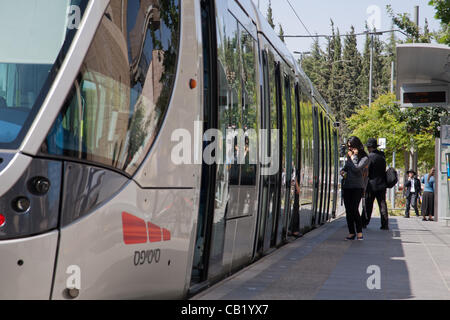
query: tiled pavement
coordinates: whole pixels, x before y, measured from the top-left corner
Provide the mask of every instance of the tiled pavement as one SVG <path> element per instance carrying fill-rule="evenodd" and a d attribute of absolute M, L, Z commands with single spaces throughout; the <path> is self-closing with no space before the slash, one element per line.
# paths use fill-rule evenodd
<path fill-rule="evenodd" d="M 288 244 L 227 279 L 193 297 L 194 300 L 217 300 L 221 299 L 234 300 L 246 299 L 253 300 L 354 299 L 380 299 L 384 300 L 397 299 L 450 299 L 450 228 L 439 222 L 424 222 L 419 218 L 390 217 L 390 231 L 379 230 L 380 222 L 379 218 L 374 218 L 368 228 L 364 232 L 365 241 L 345 241 L 347 232 L 345 216 L 323 226 Z M 377 285 L 374 272 L 367 269 L 372 266 L 379 270 L 380 288 L 369 289 L 368 284 Z"/>

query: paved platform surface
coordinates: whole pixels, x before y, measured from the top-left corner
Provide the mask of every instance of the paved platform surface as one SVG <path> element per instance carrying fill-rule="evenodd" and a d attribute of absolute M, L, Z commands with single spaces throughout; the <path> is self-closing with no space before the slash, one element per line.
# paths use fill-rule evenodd
<path fill-rule="evenodd" d="M 364 232 L 365 241 L 344 241 L 348 233 L 344 216 L 311 232 L 276 251 L 221 282 L 193 297 L 192 300 L 217 300 L 221 299 L 234 300 L 329 300 L 346 299 L 369 300 L 416 299 L 435 300 L 450 299 L 450 227 L 446 227 L 444 222 L 424 222 L 419 218 L 390 217 L 390 231 L 379 230 L 380 224 L 379 218 L 373 218 L 368 228 Z"/>

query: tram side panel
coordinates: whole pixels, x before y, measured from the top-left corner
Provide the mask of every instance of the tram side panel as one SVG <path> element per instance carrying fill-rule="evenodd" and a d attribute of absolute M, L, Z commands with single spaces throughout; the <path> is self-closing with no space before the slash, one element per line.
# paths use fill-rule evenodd
<path fill-rule="evenodd" d="M 80 182 L 65 181 L 63 193 L 76 193 L 80 197 L 64 198 L 63 208 L 84 208 L 71 217 L 65 209 L 62 213 L 62 224 L 52 299 L 67 299 L 68 273 L 74 267 L 80 271 L 81 289 L 77 298 L 85 299 L 122 298 L 183 298 L 188 290 L 192 257 L 196 215 L 198 209 L 199 165 L 192 164 L 193 159 L 182 158 L 187 154 L 194 156 L 195 120 L 201 120 L 201 89 L 192 85 L 191 79 L 200 79 L 198 45 L 198 24 L 200 12 L 197 1 L 128 1 L 124 7 L 119 0 L 112 0 L 105 13 L 73 89 L 61 111 L 60 117 L 64 121 L 56 121 L 47 139 L 47 152 L 51 155 L 59 151 L 78 161 L 106 168 L 94 175 L 88 170 L 79 169 L 84 175 Z M 63 151 L 51 146 L 58 136 L 53 132 L 78 125 L 77 114 L 84 116 L 84 131 L 77 145 L 64 145 Z M 110 189 L 101 202 L 91 206 L 82 205 L 93 200 L 88 197 L 113 172 L 127 180 L 122 184 L 102 186 L 104 191 Z M 176 129 L 185 129 L 187 147 L 175 155 L 187 163 L 175 163 L 172 152 L 181 141 L 173 142 L 172 135 Z M 65 175 L 70 166 L 71 162 L 65 162 Z"/>
<path fill-rule="evenodd" d="M 140 298 L 163 299 L 183 298 L 187 264 L 191 255 L 189 248 L 189 241 L 192 236 L 191 219 L 186 213 L 192 212 L 195 194 L 195 190 L 142 190 L 132 181 L 119 194 L 86 217 L 62 229 L 55 281 L 52 299 L 70 299 L 67 289 L 73 276 L 79 275 L 80 286 L 79 299 L 135 299 Z M 78 269 L 80 274 L 72 274 L 73 267 Z"/>

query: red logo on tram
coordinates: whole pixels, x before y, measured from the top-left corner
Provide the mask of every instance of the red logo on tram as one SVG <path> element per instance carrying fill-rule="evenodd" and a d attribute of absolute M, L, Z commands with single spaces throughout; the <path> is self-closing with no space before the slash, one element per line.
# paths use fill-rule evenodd
<path fill-rule="evenodd" d="M 148 242 L 153 243 L 171 240 L 171 234 L 169 230 L 160 227 L 150 222 L 146 223 L 145 220 L 139 218 L 126 212 L 122 212 L 123 233 L 123 237 L 125 245 L 143 244 Z"/>

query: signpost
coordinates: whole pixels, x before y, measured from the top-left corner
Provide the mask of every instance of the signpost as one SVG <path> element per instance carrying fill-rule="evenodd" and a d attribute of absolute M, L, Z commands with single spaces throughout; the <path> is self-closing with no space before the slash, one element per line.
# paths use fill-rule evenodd
<path fill-rule="evenodd" d="M 448 153 L 446 154 L 446 158 L 447 176 L 447 181 L 448 193 L 449 209 L 450 207 L 450 153 Z"/>
<path fill-rule="evenodd" d="M 450 125 L 443 125 L 441 128 L 441 141 L 442 145 L 450 145 Z"/>
<path fill-rule="evenodd" d="M 386 148 L 387 141 L 386 138 L 379 138 L 378 141 L 379 149 L 383 150 L 387 149 Z"/>

